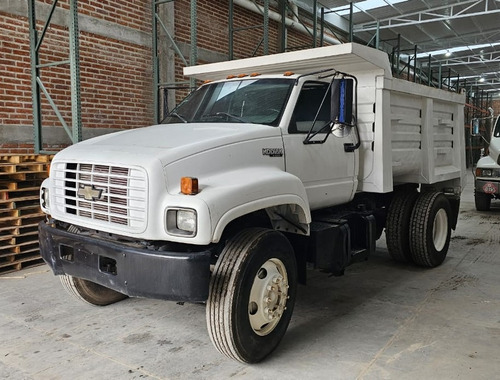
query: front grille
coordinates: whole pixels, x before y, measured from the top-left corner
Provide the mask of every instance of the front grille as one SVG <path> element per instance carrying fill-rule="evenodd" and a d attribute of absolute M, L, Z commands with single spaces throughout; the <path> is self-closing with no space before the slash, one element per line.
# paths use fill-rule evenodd
<path fill-rule="evenodd" d="M 141 169 L 97 164 L 81 163 L 57 163 L 53 169 L 55 180 L 55 202 L 58 209 L 66 214 L 84 219 L 91 219 L 99 223 L 132 227 L 134 230 L 144 227 L 146 223 L 147 197 L 147 179 L 145 171 Z"/>

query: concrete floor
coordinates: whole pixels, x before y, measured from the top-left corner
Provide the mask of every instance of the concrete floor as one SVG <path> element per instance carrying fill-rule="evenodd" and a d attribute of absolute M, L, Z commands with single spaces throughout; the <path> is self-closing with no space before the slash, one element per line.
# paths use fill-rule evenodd
<path fill-rule="evenodd" d="M 311 272 L 308 286 L 300 286 L 295 312 L 285 338 L 272 356 L 261 364 L 249 366 L 226 359 L 213 348 L 206 331 L 204 306 L 142 299 L 131 299 L 106 307 L 93 307 L 78 303 L 65 293 L 56 277 L 44 266 L 0 276 L 0 379 L 223 379 L 227 378 L 248 379 L 485 379 L 500 378 L 500 203 L 494 204 L 492 212 L 482 213 L 475 212 L 470 177 L 469 184 L 464 193 L 458 229 L 453 235 L 448 257 L 442 266 L 431 270 L 396 264 L 389 259 L 383 238 L 379 241 L 377 251 L 368 262 L 352 265 L 341 278 L 330 278 L 321 273 Z"/>

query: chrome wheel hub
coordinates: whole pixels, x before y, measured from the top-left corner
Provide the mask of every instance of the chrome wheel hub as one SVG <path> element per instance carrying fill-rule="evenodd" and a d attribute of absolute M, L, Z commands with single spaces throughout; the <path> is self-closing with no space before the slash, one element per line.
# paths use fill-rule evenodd
<path fill-rule="evenodd" d="M 286 308 L 286 303 L 288 298 L 288 278 L 285 266 L 279 259 L 270 259 L 264 263 L 257 272 L 251 289 L 248 309 L 248 313 L 251 326 L 253 330 L 257 335 L 264 336 L 270 333 L 278 324 Z"/>
<path fill-rule="evenodd" d="M 448 231 L 448 220 L 446 212 L 444 209 L 440 209 L 436 214 L 434 221 L 433 228 L 433 240 L 436 251 L 441 251 L 444 247 L 446 243 L 447 239 Z"/>

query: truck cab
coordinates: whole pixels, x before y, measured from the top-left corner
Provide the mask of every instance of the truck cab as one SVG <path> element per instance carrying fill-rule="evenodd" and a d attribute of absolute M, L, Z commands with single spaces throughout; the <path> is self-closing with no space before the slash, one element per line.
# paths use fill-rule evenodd
<path fill-rule="evenodd" d="M 489 142 L 488 155 L 485 156 L 479 159 L 476 166 L 475 173 L 475 206 L 478 211 L 486 211 L 490 210 L 492 199 L 500 199 L 500 117 L 497 116 L 491 132 L 491 138 Z"/>

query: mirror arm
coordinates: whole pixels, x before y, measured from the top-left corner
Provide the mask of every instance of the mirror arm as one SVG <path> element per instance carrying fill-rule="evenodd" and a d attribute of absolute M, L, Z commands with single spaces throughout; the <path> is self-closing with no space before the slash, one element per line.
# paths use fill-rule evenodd
<path fill-rule="evenodd" d="M 330 130 L 327 134 L 323 140 L 317 141 L 311 141 L 311 139 L 315 137 L 318 133 L 322 132 L 326 127 L 331 125 L 332 121 L 331 120 L 316 132 L 313 132 L 313 129 L 316 122 L 320 113 L 321 108 L 322 108 L 328 94 L 331 89 L 331 88 L 333 81 L 333 79 L 329 84 L 328 88 L 326 90 L 322 100 L 317 110 L 315 117 L 306 137 L 303 142 L 303 144 L 310 144 L 315 143 L 313 144 L 323 143 L 327 140 L 328 136 L 331 132 L 331 128 Z"/>
<path fill-rule="evenodd" d="M 357 142 L 355 143 L 357 144 L 349 143 L 344 144 L 344 148 L 345 152 L 353 152 L 358 149 L 361 145 L 361 140 L 359 131 L 357 123 L 358 119 L 358 113 L 357 115 L 358 105 L 358 94 L 357 90 L 358 86 L 358 81 L 356 77 L 349 74 L 347 74 L 343 73 L 345 77 L 349 77 L 353 79 L 355 84 L 354 93 L 354 122 L 352 126 L 355 129 Z"/>
<path fill-rule="evenodd" d="M 332 121 L 330 121 L 327 123 L 321 128 L 317 131 L 313 133 L 311 129 L 303 142 L 304 145 L 311 144 L 321 144 L 325 143 L 328 137 L 331 133 L 332 129 L 331 130 Z M 324 139 L 320 140 L 312 141 L 313 138 L 320 133 L 322 133 L 328 126 L 328 131 Z"/>
<path fill-rule="evenodd" d="M 357 121 L 354 125 L 353 123 L 353 129 L 354 127 L 356 134 L 357 142 L 356 144 L 350 143 L 346 143 L 344 144 L 344 148 L 345 152 L 353 152 L 360 147 L 361 143 L 361 141 L 358 127 L 357 126 Z"/>

